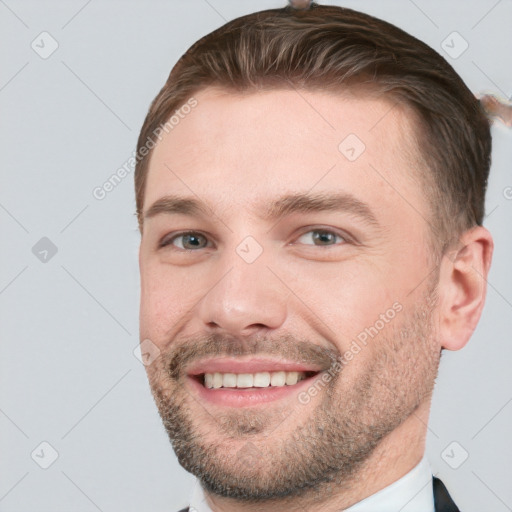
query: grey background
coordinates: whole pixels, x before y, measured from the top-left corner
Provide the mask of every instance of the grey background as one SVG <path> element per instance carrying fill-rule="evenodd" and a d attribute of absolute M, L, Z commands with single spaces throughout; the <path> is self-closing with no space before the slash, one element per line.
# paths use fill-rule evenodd
<path fill-rule="evenodd" d="M 1 67 L 0 91 L 2 158 L 2 185 L 0 189 L 0 216 L 2 239 L 0 286 L 1 330 L 0 375 L 0 512 L 176 511 L 187 503 L 193 478 L 178 465 L 150 395 L 144 368 L 133 352 L 138 343 L 138 233 L 134 213 L 133 172 L 101 201 L 93 198 L 92 190 L 101 185 L 131 156 L 147 109 L 177 59 L 195 40 L 233 18 L 259 9 L 285 6 L 285 0 L 91 1 L 44 1 L 0 0 Z M 463 351 L 444 354 L 434 399 L 427 448 L 433 471 L 444 480 L 462 511 L 512 511 L 512 444 L 510 435 L 512 415 L 511 343 L 512 313 L 511 233 L 512 191 L 512 130 L 495 124 L 493 159 L 485 224 L 495 236 L 496 247 L 484 315 L 469 345 Z M 470 45 L 458 59 L 446 56 L 474 92 L 491 91 L 509 97 L 512 92 L 512 1 L 346 0 L 337 3 L 365 11 L 397 24 L 443 53 L 440 43 L 456 30 Z M 47 30 L 60 46 L 45 60 L 31 48 L 32 41 L 49 50 L 51 41 L 38 35 Z M 44 470 L 38 465 L 51 462 L 51 450 L 42 443 L 47 441 L 59 455 L 51 466 Z M 46 236 L 58 250 L 53 256 L 47 240 Z M 461 49 L 459 39 L 451 45 Z"/>

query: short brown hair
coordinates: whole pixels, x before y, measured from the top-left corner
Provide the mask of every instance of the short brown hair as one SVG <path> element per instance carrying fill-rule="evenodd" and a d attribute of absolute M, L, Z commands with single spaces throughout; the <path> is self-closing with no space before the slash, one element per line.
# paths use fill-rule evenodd
<path fill-rule="evenodd" d="M 232 20 L 194 43 L 175 65 L 164 86 L 151 104 L 137 143 L 137 153 L 168 119 L 197 92 L 209 86 L 219 86 L 228 90 L 243 92 L 294 87 L 315 90 L 340 90 L 370 91 L 406 107 L 414 112 L 416 131 L 411 137 L 423 169 L 422 178 L 431 212 L 430 224 L 433 243 L 441 253 L 462 231 L 483 223 L 485 196 L 490 165 L 491 142 L 490 123 L 480 103 L 447 61 L 426 44 L 391 24 L 366 14 L 337 6 L 320 6 L 313 3 L 309 9 L 300 10 L 289 7 L 258 12 Z M 142 233 L 144 193 L 151 152 L 143 158 L 137 158 L 135 181 L 137 215 Z"/>

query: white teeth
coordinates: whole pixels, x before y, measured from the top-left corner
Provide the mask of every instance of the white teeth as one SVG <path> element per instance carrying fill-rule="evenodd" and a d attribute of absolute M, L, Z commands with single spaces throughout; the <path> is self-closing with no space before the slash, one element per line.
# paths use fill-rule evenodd
<path fill-rule="evenodd" d="M 253 383 L 254 379 L 253 374 L 238 374 L 237 381 L 237 387 L 243 388 L 246 387 L 253 387 Z"/>
<path fill-rule="evenodd" d="M 223 378 L 222 374 L 218 373 L 214 373 L 213 375 L 212 382 L 212 387 L 215 388 L 219 388 L 222 386 L 223 382 Z"/>
<path fill-rule="evenodd" d="M 271 386 L 284 386 L 286 382 L 286 372 L 282 371 L 278 372 L 274 372 L 272 373 L 270 382 Z"/>
<path fill-rule="evenodd" d="M 223 384 L 222 382 L 223 387 L 236 387 L 237 382 L 237 378 L 236 374 L 230 373 L 227 373 L 223 374 Z"/>
<path fill-rule="evenodd" d="M 204 376 L 204 386 L 210 389 L 217 389 L 222 387 L 227 388 L 248 388 L 281 387 L 287 385 L 293 385 L 307 377 L 305 372 L 298 372 L 294 371 L 290 372 L 280 371 L 275 372 L 258 372 L 253 374 L 245 373 L 241 374 L 229 373 L 206 373 Z"/>
<path fill-rule="evenodd" d="M 268 387 L 270 384 L 270 373 L 268 372 L 260 372 L 262 373 L 258 373 L 254 374 L 254 378 L 253 387 Z"/>
<path fill-rule="evenodd" d="M 298 381 L 298 372 L 287 372 L 286 377 L 286 385 L 293 385 L 297 383 Z"/>

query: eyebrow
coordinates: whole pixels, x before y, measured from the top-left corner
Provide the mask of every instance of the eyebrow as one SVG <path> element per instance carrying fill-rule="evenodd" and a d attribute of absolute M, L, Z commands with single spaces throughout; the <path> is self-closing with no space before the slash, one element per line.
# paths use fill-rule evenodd
<path fill-rule="evenodd" d="M 211 215 L 211 211 L 196 199 L 191 198 L 187 198 L 169 195 L 167 195 L 157 200 L 148 208 L 144 214 L 144 219 L 150 218 L 160 214 L 179 214 L 195 216 L 197 217 L 203 215 Z"/>
<path fill-rule="evenodd" d="M 378 222 L 375 215 L 368 204 L 347 193 L 294 193 L 284 195 L 273 200 L 270 204 L 262 205 L 253 209 L 257 216 L 268 221 L 275 221 L 295 213 L 305 213 L 331 211 L 346 212 L 359 218 L 366 223 L 378 226 Z M 200 217 L 212 217 L 213 209 L 206 204 L 199 201 L 195 198 L 170 195 L 166 195 L 153 203 L 145 212 L 144 219 L 150 218 L 160 214 L 179 214 Z"/>
<path fill-rule="evenodd" d="M 368 204 L 347 193 L 324 193 L 308 194 L 298 193 L 296 194 L 289 194 L 277 199 L 264 209 L 263 217 L 268 220 L 277 220 L 294 213 L 304 213 L 330 211 L 344 212 L 355 215 L 365 222 L 377 226 L 378 222 L 375 215 L 372 211 Z"/>

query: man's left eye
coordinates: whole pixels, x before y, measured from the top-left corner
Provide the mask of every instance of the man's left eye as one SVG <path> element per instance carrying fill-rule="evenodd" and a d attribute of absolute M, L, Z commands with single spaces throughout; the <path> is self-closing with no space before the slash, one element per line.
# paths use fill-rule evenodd
<path fill-rule="evenodd" d="M 313 245 L 320 246 L 327 246 L 336 245 L 340 242 L 345 242 L 346 240 L 343 236 L 333 231 L 321 229 L 315 229 L 307 232 L 301 235 L 297 240 L 300 243 L 304 243 L 307 245 L 312 245 L 308 241 L 313 243 Z"/>

